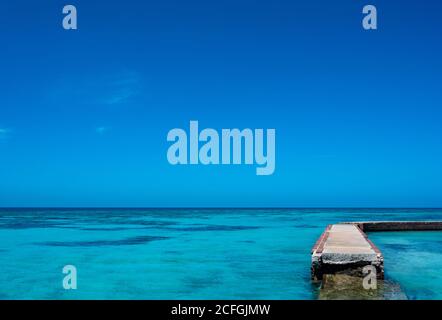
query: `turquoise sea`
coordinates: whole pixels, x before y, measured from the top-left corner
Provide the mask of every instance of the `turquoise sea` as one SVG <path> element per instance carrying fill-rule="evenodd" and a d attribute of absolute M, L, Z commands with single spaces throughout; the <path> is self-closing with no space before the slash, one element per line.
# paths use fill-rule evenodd
<path fill-rule="evenodd" d="M 317 299 L 317 288 L 310 282 L 310 249 L 327 224 L 345 221 L 384 220 L 442 220 L 442 209 L 0 209 L 0 299 Z M 442 299 L 442 232 L 387 232 L 370 234 L 371 238 L 384 253 L 386 278 L 398 284 L 409 299 Z M 63 275 L 62 268 L 66 265 L 74 265 L 78 272 L 78 290 L 64 290 L 62 286 Z"/>

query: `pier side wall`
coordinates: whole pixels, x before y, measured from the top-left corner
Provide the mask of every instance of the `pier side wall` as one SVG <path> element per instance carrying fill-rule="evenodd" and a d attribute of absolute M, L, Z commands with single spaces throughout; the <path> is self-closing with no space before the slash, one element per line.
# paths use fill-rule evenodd
<path fill-rule="evenodd" d="M 359 222 L 351 223 L 358 225 L 361 230 L 365 232 L 388 231 L 442 231 L 442 221 L 390 221 L 392 222 L 384 221 L 374 221 L 372 222 Z"/>

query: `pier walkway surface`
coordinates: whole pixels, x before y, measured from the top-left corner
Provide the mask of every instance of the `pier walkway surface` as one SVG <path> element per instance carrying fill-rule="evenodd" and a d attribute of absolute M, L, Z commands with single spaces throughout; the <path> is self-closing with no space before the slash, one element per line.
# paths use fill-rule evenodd
<path fill-rule="evenodd" d="M 384 275 L 384 259 L 382 254 L 378 248 L 373 244 L 364 232 L 389 231 L 419 231 L 442 230 L 442 221 L 376 221 L 372 222 L 348 222 L 330 225 L 326 229 L 314 246 L 312 250 L 312 263 L 311 268 L 313 280 L 322 280 L 323 276 L 327 274 L 346 274 L 354 276 L 364 276 L 364 267 L 371 266 L 375 268 L 377 279 L 383 279 Z"/>

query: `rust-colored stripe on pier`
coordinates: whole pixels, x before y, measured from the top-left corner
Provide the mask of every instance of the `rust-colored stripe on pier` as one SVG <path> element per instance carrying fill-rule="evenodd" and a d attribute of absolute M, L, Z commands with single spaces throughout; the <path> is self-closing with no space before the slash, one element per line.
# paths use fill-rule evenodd
<path fill-rule="evenodd" d="M 377 254 L 381 254 L 381 252 L 378 247 L 374 244 L 362 230 L 359 225 L 355 225 L 360 232 L 366 240 L 369 243 L 371 247 Z"/>
<path fill-rule="evenodd" d="M 332 225 L 328 225 L 325 230 L 317 241 L 312 249 L 312 254 L 315 252 L 321 253 L 323 250 L 324 244 L 327 240 L 331 226 Z"/>

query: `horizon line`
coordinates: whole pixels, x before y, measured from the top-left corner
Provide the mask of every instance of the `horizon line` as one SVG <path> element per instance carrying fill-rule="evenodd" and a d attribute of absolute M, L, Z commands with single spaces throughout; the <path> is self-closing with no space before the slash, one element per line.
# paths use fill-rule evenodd
<path fill-rule="evenodd" d="M 215 207 L 185 207 L 187 206 L 179 207 L 165 207 L 161 206 L 155 207 L 139 207 L 135 206 L 131 207 L 125 206 L 83 206 L 65 206 L 67 207 L 59 206 L 23 206 L 19 207 L 15 206 L 6 206 L 4 207 L 0 206 L 0 210 L 5 209 L 144 209 L 149 210 L 153 209 L 170 210 L 185 209 L 190 210 L 195 209 L 206 210 L 229 209 L 240 209 L 244 210 L 263 209 L 288 209 L 286 210 L 295 209 L 353 209 L 397 209 L 408 210 L 410 209 L 415 210 L 417 209 L 422 210 L 426 209 L 435 210 L 442 210 L 442 207 L 375 207 L 370 206 L 366 207 L 356 207 L 352 206 L 348 207 L 342 206 L 344 207 L 330 207 L 326 206 L 322 207 L 278 207 Z"/>

